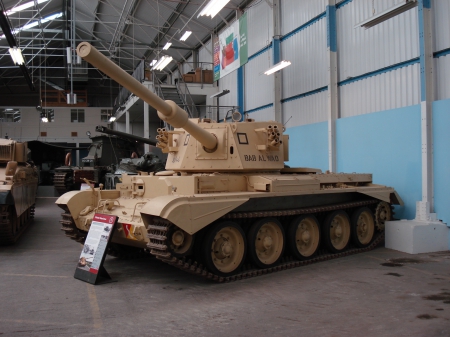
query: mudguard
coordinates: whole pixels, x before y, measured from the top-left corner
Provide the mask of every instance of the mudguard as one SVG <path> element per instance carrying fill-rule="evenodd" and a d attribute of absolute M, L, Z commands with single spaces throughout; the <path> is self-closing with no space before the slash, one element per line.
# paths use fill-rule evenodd
<path fill-rule="evenodd" d="M 148 215 L 157 216 L 168 220 L 188 233 L 193 234 L 242 204 L 250 199 L 247 197 L 240 197 L 235 195 L 229 196 L 218 194 L 217 195 L 205 197 L 191 196 L 181 196 L 167 195 L 154 198 L 140 209 L 140 212 L 145 224 L 149 224 Z"/>

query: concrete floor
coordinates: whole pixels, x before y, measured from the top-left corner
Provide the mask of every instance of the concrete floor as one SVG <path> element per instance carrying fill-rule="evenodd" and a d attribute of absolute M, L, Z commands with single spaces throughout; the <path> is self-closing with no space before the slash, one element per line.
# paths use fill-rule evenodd
<path fill-rule="evenodd" d="M 450 336 L 450 252 L 411 255 L 383 248 L 365 253 L 227 284 L 216 284 L 185 273 L 151 258 L 127 261 L 107 257 L 105 267 L 116 282 L 94 286 L 73 278 L 82 246 L 66 238 L 60 228 L 59 220 L 61 211 L 54 205 L 55 197 L 40 197 L 37 201 L 35 221 L 15 246 L 0 247 L 0 335 L 11 336 L 406 336 Z"/>

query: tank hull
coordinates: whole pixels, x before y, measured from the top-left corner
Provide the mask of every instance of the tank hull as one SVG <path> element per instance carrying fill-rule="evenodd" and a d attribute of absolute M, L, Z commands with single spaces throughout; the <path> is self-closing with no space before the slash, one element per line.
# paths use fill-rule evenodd
<path fill-rule="evenodd" d="M 371 174 L 319 174 L 315 173 L 287 174 L 269 172 L 265 174 L 196 174 L 179 176 L 166 171 L 159 175 L 137 176 L 122 175 L 122 183 L 117 184 L 116 190 L 104 190 L 74 191 L 64 194 L 55 202 L 64 210 L 62 223 L 64 231 L 74 240 L 83 241 L 89 229 L 94 213 L 101 213 L 119 216 L 119 228 L 112 239 L 115 244 L 149 250 L 159 257 L 162 251 L 159 247 L 171 245 L 151 239 L 161 231 L 156 224 L 163 222 L 165 227 L 172 227 L 171 231 L 180 230 L 188 237 L 203 236 L 212 224 L 230 220 L 235 221 L 246 233 L 254 221 L 269 217 L 276 217 L 284 226 L 297 216 L 303 214 L 313 214 L 322 221 L 325 215 L 335 210 L 343 210 L 349 214 L 359 207 L 368 206 L 375 214 L 378 203 L 393 204 L 402 204 L 401 200 L 393 188 L 371 183 Z"/>
<path fill-rule="evenodd" d="M 18 240 L 30 223 L 34 215 L 35 200 L 36 196 L 38 182 L 37 171 L 33 168 L 19 165 L 14 176 L 11 180 L 11 184 L 0 185 L 0 245 L 6 245 L 13 244 Z M 5 167 L 0 167 L 0 175 L 4 175 Z"/>

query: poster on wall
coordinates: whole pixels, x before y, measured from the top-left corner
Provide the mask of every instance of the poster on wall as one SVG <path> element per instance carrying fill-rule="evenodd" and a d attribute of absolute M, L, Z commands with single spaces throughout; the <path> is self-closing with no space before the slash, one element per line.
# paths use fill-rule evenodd
<path fill-rule="evenodd" d="M 214 81 L 215 81 L 232 72 L 248 62 L 247 29 L 247 15 L 245 12 L 241 17 L 221 33 L 214 41 Z"/>

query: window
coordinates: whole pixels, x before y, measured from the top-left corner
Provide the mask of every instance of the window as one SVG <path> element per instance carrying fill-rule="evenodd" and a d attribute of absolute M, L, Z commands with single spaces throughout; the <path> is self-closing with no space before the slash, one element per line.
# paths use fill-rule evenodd
<path fill-rule="evenodd" d="M 108 121 L 110 117 L 111 115 L 112 117 L 112 109 L 101 109 L 101 122 L 108 122 Z"/>
<path fill-rule="evenodd" d="M 85 113 L 84 109 L 71 109 L 71 122 L 74 123 L 84 123 L 85 121 Z"/>
<path fill-rule="evenodd" d="M 0 122 L 9 122 L 9 123 L 13 122 L 13 123 L 22 121 L 21 120 L 21 114 L 19 109 L 13 108 L 8 108 L 4 109 L 0 109 Z"/>
<path fill-rule="evenodd" d="M 50 122 L 54 122 L 54 109 L 42 109 L 40 116 L 41 118 L 41 122 L 45 123 Z"/>

